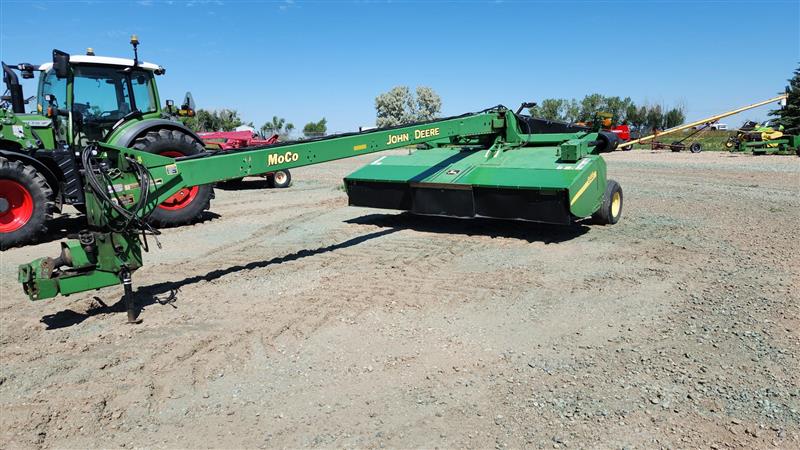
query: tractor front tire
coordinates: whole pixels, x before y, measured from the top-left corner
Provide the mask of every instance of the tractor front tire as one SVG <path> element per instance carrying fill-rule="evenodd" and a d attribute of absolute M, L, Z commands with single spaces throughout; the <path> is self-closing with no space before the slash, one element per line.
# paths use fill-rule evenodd
<path fill-rule="evenodd" d="M 37 170 L 32 167 L 19 162 L 0 157 L 0 250 L 32 242 L 46 230 L 45 224 L 52 216 L 55 207 L 53 192 L 46 180 Z"/>
<path fill-rule="evenodd" d="M 280 170 L 270 174 L 268 176 L 269 185 L 274 188 L 288 188 L 291 184 L 291 175 L 290 170 L 286 169 L 284 170 Z"/>
<path fill-rule="evenodd" d="M 600 207 L 592 216 L 593 222 L 600 225 L 609 225 L 616 224 L 621 218 L 623 202 L 623 193 L 619 184 L 613 180 L 608 180 L 602 203 Z"/>
<path fill-rule="evenodd" d="M 148 222 L 158 227 L 167 227 L 188 224 L 198 219 L 204 211 L 210 208 L 210 201 L 213 196 L 213 186 L 208 185 L 185 187 L 158 206 L 149 217 Z M 176 130 L 161 129 L 149 132 L 135 141 L 132 148 L 150 153 L 176 158 L 178 157 L 195 155 L 205 150 L 202 144 L 186 133 Z"/>

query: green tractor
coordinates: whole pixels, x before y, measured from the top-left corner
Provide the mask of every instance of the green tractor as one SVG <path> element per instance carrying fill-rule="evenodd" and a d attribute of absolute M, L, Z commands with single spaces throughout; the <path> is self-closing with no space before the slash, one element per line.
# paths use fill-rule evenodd
<path fill-rule="evenodd" d="M 54 49 L 52 61 L 41 65 L 21 64 L 10 66 L 2 63 L 3 77 L 8 93 L 2 97 L 4 108 L 0 109 L 0 245 L 2 249 L 35 241 L 46 229 L 47 222 L 67 204 L 85 212 L 84 179 L 78 159 L 79 151 L 90 142 L 101 142 L 171 157 L 193 156 L 206 151 L 201 138 L 182 124 L 173 113 L 162 109 L 155 78 L 166 71 L 160 66 L 138 60 L 138 41 L 135 36 L 130 40 L 134 50 L 134 59 L 115 58 L 96 56 L 90 48 L 85 55 L 71 55 Z M 212 185 L 184 186 L 155 210 L 147 219 L 154 225 L 162 227 L 186 224 L 194 220 L 209 208 L 213 192 Z M 35 111 L 26 114 L 25 107 L 33 98 L 25 100 L 17 72 L 25 79 L 33 78 L 37 70 L 39 74 Z M 167 108 L 172 110 L 172 101 L 167 101 Z"/>

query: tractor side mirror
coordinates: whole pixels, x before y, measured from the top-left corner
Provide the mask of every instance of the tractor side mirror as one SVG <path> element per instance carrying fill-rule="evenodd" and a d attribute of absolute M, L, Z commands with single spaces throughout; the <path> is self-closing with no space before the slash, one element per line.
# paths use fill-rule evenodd
<path fill-rule="evenodd" d="M 192 92 L 187 92 L 184 99 L 183 104 L 189 109 L 194 110 L 196 109 L 195 102 L 191 93 Z"/>
<path fill-rule="evenodd" d="M 34 70 L 37 68 L 31 64 L 27 63 L 20 63 L 17 67 L 20 71 L 23 79 L 30 79 L 34 78 Z"/>
<path fill-rule="evenodd" d="M 53 66 L 56 76 L 60 79 L 67 78 L 69 75 L 69 62 L 70 56 L 68 53 L 55 49 L 53 51 Z"/>

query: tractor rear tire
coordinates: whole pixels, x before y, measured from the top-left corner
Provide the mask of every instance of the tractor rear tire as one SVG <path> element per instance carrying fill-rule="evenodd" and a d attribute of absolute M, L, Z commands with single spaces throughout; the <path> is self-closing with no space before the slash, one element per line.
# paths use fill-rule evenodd
<path fill-rule="evenodd" d="M 149 217 L 148 222 L 158 227 L 178 226 L 190 223 L 198 219 L 204 211 L 210 208 L 210 201 L 213 196 L 213 186 L 209 184 L 192 187 L 186 187 L 165 201 L 155 209 Z M 173 157 L 190 156 L 200 153 L 205 150 L 202 144 L 187 134 L 177 130 L 162 129 L 149 132 L 135 141 L 132 148 L 150 153 Z"/>
<path fill-rule="evenodd" d="M 608 180 L 602 203 L 599 209 L 592 215 L 592 219 L 595 224 L 604 225 L 612 225 L 617 223 L 621 218 L 623 202 L 623 193 L 619 184 L 613 180 Z"/>
<path fill-rule="evenodd" d="M 284 170 L 280 170 L 270 174 L 268 176 L 269 185 L 274 188 L 288 188 L 291 184 L 291 175 L 290 170 L 286 169 Z"/>
<path fill-rule="evenodd" d="M 51 219 L 56 206 L 53 200 L 54 194 L 43 175 L 32 167 L 19 162 L 0 157 L 0 251 L 11 247 L 31 243 L 46 230 L 45 223 Z"/>

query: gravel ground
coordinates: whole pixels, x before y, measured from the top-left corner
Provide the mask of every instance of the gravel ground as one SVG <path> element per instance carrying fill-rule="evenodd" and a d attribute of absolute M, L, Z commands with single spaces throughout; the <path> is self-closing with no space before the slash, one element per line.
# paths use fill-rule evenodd
<path fill-rule="evenodd" d="M 120 288 L 35 303 L 27 301 L 15 281 L 17 264 L 58 252 L 55 240 L 80 226 L 76 217 L 59 220 L 51 242 L 2 252 L 0 264 L 0 447 L 263 447 L 680 448 L 800 448 L 799 312 L 800 157 L 730 155 L 726 153 L 681 154 L 641 152 L 609 154 L 609 172 L 625 189 L 624 218 L 617 226 L 546 227 L 520 223 L 427 218 L 347 206 L 340 178 L 376 156 L 347 160 L 293 171 L 295 186 L 285 190 L 265 190 L 257 180 L 237 190 L 220 190 L 204 223 L 163 232 L 163 250 L 153 250 L 134 278 L 144 324 L 128 326 L 119 306 Z"/>

